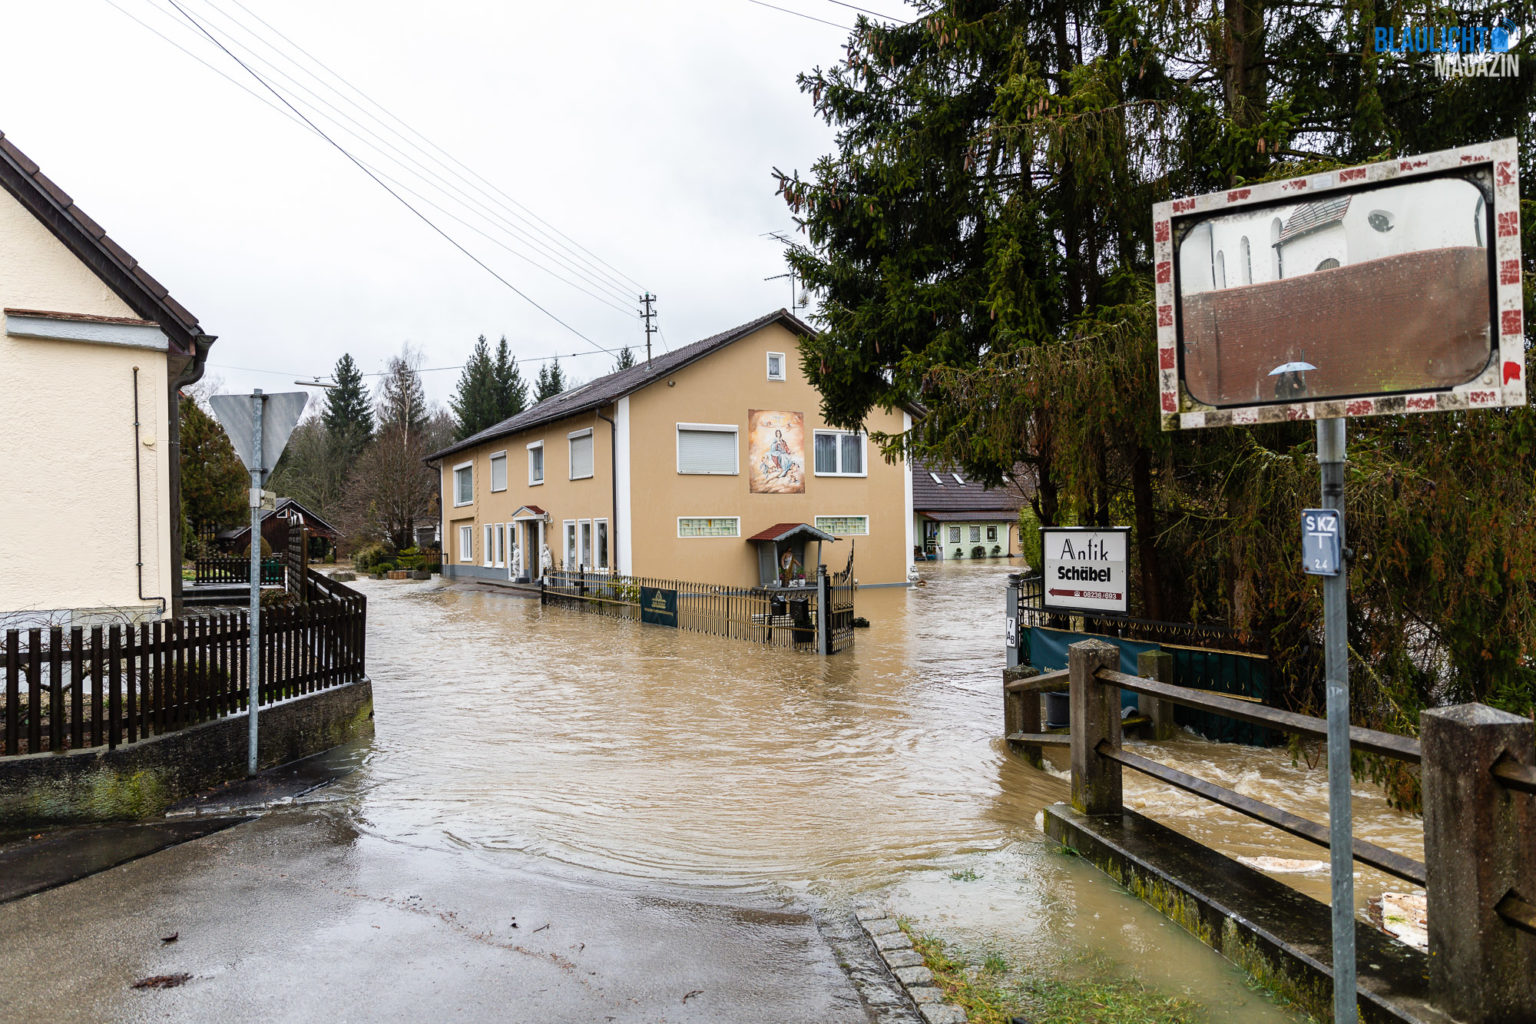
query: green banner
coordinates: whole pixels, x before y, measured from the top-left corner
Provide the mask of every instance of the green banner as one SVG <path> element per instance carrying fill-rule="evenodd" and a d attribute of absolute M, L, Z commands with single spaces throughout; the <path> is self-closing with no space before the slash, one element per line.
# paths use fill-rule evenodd
<path fill-rule="evenodd" d="M 675 589 L 641 586 L 640 591 L 641 622 L 677 627 L 677 593 Z"/>

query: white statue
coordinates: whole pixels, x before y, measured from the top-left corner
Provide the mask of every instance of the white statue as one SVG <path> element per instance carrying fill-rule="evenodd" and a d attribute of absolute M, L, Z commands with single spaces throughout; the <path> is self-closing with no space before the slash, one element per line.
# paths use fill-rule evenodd
<path fill-rule="evenodd" d="M 519 579 L 522 575 L 522 556 L 520 547 L 514 547 L 512 552 L 511 575 L 512 579 Z"/>
<path fill-rule="evenodd" d="M 546 543 L 542 548 L 540 559 L 540 575 L 549 575 L 553 568 L 553 559 L 551 549 Z"/>

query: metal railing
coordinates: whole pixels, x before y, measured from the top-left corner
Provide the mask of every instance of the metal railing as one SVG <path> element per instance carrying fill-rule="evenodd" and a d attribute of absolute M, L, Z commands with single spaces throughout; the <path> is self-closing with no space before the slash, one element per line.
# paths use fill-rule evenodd
<path fill-rule="evenodd" d="M 1350 749 L 1421 766 L 1426 827 L 1425 860 L 1421 862 L 1360 839 L 1352 839 L 1353 860 L 1427 889 L 1476 896 L 1470 904 L 1432 909 L 1430 937 L 1432 989 L 1454 1005 L 1457 979 L 1444 975 L 1451 957 L 1436 954 L 1437 940 L 1452 948 L 1473 951 L 1487 963 L 1506 963 L 1514 932 L 1536 936 L 1536 804 L 1536 723 L 1479 704 L 1424 712 L 1421 739 L 1354 726 L 1350 730 Z M 1126 767 L 1328 849 L 1328 827 L 1127 750 L 1121 744 L 1120 690 L 1302 736 L 1326 737 L 1327 720 L 1169 683 L 1152 676 L 1118 672 L 1119 651 L 1111 642 L 1087 641 L 1072 645 L 1069 669 L 1030 676 L 1025 668 L 1009 670 L 1004 680 L 1005 736 L 1037 765 L 1045 745 L 1071 748 L 1073 806 L 1086 815 L 1122 813 L 1120 770 Z M 1065 690 L 1072 694 L 1074 717 L 1067 733 L 1043 731 L 1040 695 Z M 1513 887 L 1508 872 L 1479 871 L 1476 860 L 1519 866 Z M 1478 825 L 1501 813 L 1517 825 L 1490 829 Z M 1167 657 L 1145 656 L 1145 665 L 1167 667 Z M 1467 856 L 1473 837 L 1480 847 L 1475 858 Z M 1482 778 L 1465 766 L 1485 764 Z M 1529 996 L 1536 1006 L 1536 985 Z"/>
<path fill-rule="evenodd" d="M 539 582 L 542 602 L 568 604 L 590 612 L 772 646 L 832 653 L 851 644 L 854 586 L 851 577 L 836 587 L 823 571 L 810 585 L 773 588 L 728 586 L 654 577 L 622 576 L 605 570 L 554 568 Z"/>

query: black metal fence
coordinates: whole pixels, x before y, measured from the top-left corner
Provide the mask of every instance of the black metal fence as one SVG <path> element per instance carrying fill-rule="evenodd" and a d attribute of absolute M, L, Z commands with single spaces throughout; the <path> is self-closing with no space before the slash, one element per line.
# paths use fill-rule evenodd
<path fill-rule="evenodd" d="M 553 569 L 541 583 L 541 601 L 566 604 L 600 614 L 773 646 L 832 653 L 852 644 L 855 585 L 849 567 L 836 586 L 824 572 L 808 585 L 771 588 L 734 587 L 652 577 L 623 576 L 604 571 Z"/>
<path fill-rule="evenodd" d="M 245 610 L 209 616 L 167 619 L 137 624 L 117 623 L 93 627 L 10 629 L 3 636 L 4 691 L 0 711 L 1 756 L 115 746 L 247 710 L 250 627 Z M 360 679 L 364 673 L 366 597 L 342 585 L 309 571 L 302 604 L 262 609 L 259 704 L 263 705 Z"/>
<path fill-rule="evenodd" d="M 1130 642 L 1132 647 L 1155 647 L 1173 656 L 1173 681 L 1190 688 L 1261 701 L 1270 697 L 1271 659 L 1266 638 L 1221 626 L 1047 610 L 1042 575 L 1012 577 L 1010 586 L 1018 586 L 1016 609 L 1020 663 L 1047 670 L 1064 667 L 1065 646 L 1075 640 L 1091 637 Z M 1267 747 L 1283 741 L 1283 734 L 1254 723 L 1239 721 L 1182 705 L 1175 710 L 1174 721 L 1214 740 Z M 1032 628 L 1049 634 L 1050 645 L 1060 657 L 1058 664 L 1034 664 L 1031 657 Z"/>

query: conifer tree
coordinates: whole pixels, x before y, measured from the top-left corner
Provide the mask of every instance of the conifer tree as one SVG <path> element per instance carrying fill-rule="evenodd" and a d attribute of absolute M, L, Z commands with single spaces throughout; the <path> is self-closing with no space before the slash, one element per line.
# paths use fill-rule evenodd
<path fill-rule="evenodd" d="M 373 431 L 373 409 L 358 366 L 347 352 L 337 362 L 334 373 L 337 386 L 326 391 L 326 406 L 321 414 L 322 421 L 331 438 L 338 457 L 344 461 L 355 459 L 362 451 Z"/>
<path fill-rule="evenodd" d="M 461 440 L 493 425 L 505 417 L 501 412 L 496 375 L 496 366 L 492 361 L 486 339 L 482 333 L 478 339 L 462 371 L 454 396 L 449 403 L 455 418 L 455 440 Z"/>
<path fill-rule="evenodd" d="M 637 363 L 633 352 L 629 345 L 626 344 L 620 351 L 615 362 L 614 371 L 617 372 L 631 368 Z"/>
<path fill-rule="evenodd" d="M 219 528 L 239 525 L 246 510 L 246 493 L 250 478 L 221 424 L 192 398 L 183 396 L 179 400 L 180 430 L 181 512 L 186 523 L 195 531 L 207 527 Z M 183 545 L 195 543 L 196 533 L 186 533 Z"/>
<path fill-rule="evenodd" d="M 510 353 L 506 337 L 502 336 L 497 347 L 493 371 L 498 416 L 498 420 L 508 418 L 524 410 L 528 403 L 528 384 L 523 378 L 516 360 Z"/>
<path fill-rule="evenodd" d="M 553 358 L 541 367 L 536 384 L 535 401 L 539 402 L 559 394 L 566 390 L 569 385 L 559 364 L 558 358 Z"/>

